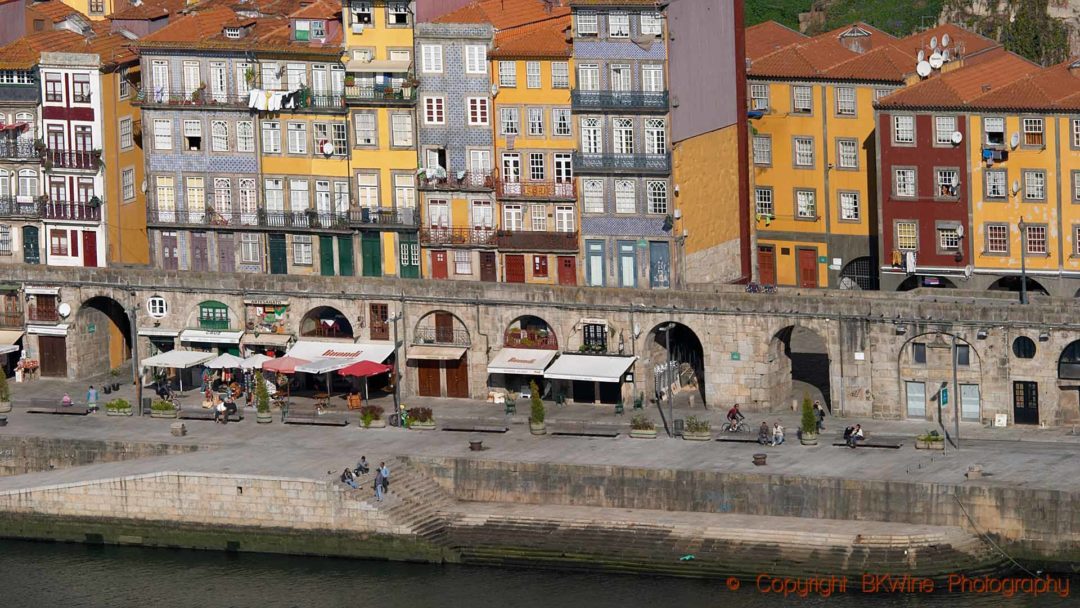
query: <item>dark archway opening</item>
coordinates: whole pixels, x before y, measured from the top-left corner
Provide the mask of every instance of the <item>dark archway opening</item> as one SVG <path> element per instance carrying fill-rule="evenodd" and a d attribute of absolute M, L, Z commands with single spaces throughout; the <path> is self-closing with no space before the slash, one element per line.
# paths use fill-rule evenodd
<path fill-rule="evenodd" d="M 913 275 L 904 280 L 897 288 L 897 291 L 909 291 L 914 289 L 923 287 L 928 288 L 943 288 L 956 289 L 956 284 L 950 279 L 945 277 L 931 276 Z"/>
<path fill-rule="evenodd" d="M 350 339 L 354 338 L 352 325 L 346 316 L 333 307 L 324 306 L 312 309 L 302 319 L 300 325 L 300 337 L 345 338 Z"/>
<path fill-rule="evenodd" d="M 774 352 L 773 357 L 784 356 L 790 364 L 790 390 L 780 398 L 787 398 L 786 405 L 794 401 L 801 403 L 805 395 L 812 400 L 819 400 L 831 412 L 830 363 L 827 343 L 825 339 L 812 330 L 799 326 L 790 326 L 778 331 L 773 340 L 782 348 L 781 352 Z"/>
<path fill-rule="evenodd" d="M 877 273 L 871 257 L 860 257 L 852 260 L 845 265 L 840 274 L 839 288 L 851 290 L 874 290 L 878 289 L 878 282 Z"/>
<path fill-rule="evenodd" d="M 988 287 L 988 291 L 997 291 L 1020 292 L 1024 279 L 1018 276 L 1001 277 Z M 1029 294 L 1036 294 L 1049 295 L 1049 292 L 1037 281 L 1027 276 L 1026 281 L 1026 289 Z"/>
<path fill-rule="evenodd" d="M 121 368 L 131 357 L 131 329 L 130 320 L 122 304 L 108 296 L 95 296 L 83 303 L 77 316 L 74 331 L 69 330 L 67 351 L 76 353 L 73 359 L 74 367 L 79 377 L 90 377 L 106 373 L 113 369 Z"/>
<path fill-rule="evenodd" d="M 646 397 L 659 399 L 666 403 L 669 389 L 676 405 L 692 406 L 705 404 L 704 354 L 702 343 L 694 331 L 687 326 L 680 323 L 671 322 L 661 324 L 653 328 L 649 335 L 645 350 L 646 364 Z"/>

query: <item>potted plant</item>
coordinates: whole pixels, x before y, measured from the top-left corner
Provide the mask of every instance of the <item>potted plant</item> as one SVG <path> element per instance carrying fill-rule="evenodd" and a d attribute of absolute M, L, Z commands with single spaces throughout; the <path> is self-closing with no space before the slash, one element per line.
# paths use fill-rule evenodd
<path fill-rule="evenodd" d="M 800 426 L 800 441 L 802 445 L 817 445 L 817 422 L 809 396 L 804 394 Z"/>
<path fill-rule="evenodd" d="M 546 411 L 540 396 L 540 392 L 537 383 L 531 380 L 530 385 L 531 394 L 530 403 L 530 416 L 529 423 L 530 433 L 534 435 L 542 435 L 546 434 L 545 419 Z"/>
<path fill-rule="evenodd" d="M 249 87 L 256 83 L 257 73 L 253 67 L 249 67 L 244 74 L 246 80 Z"/>
<path fill-rule="evenodd" d="M 384 411 L 382 407 L 374 405 L 365 405 L 360 408 L 360 417 L 364 428 L 384 428 L 388 425 L 383 417 Z"/>
<path fill-rule="evenodd" d="M 0 413 L 6 413 L 12 411 L 12 406 L 10 400 L 10 387 L 7 381 L 5 372 L 0 369 Z"/>
<path fill-rule="evenodd" d="M 270 410 L 270 399 L 268 390 L 261 371 L 256 371 L 254 380 L 255 386 L 256 423 L 265 424 L 271 423 L 273 419 Z"/>
<path fill-rule="evenodd" d="M 631 420 L 630 424 L 631 428 L 630 435 L 632 438 L 645 439 L 652 439 L 657 437 L 657 432 L 654 423 L 643 414 L 637 414 Z"/>
<path fill-rule="evenodd" d="M 177 414 L 175 406 L 170 402 L 163 400 L 156 400 L 151 405 L 151 417 L 158 418 L 176 418 Z"/>
<path fill-rule="evenodd" d="M 707 420 L 701 420 L 694 416 L 689 416 L 685 422 L 683 437 L 685 440 L 698 441 L 709 441 L 712 439 L 711 432 L 711 423 Z"/>
<path fill-rule="evenodd" d="M 407 409 L 408 428 L 419 430 L 431 430 L 435 429 L 435 423 L 431 408 L 419 407 Z"/>
<path fill-rule="evenodd" d="M 120 383 L 118 379 L 121 371 L 119 367 L 117 367 L 110 370 L 110 374 L 113 380 L 112 381 L 111 387 L 113 391 L 119 391 Z"/>
<path fill-rule="evenodd" d="M 105 408 L 108 416 L 132 416 L 132 407 L 129 402 L 121 398 L 117 398 L 106 403 Z"/>
<path fill-rule="evenodd" d="M 915 445 L 916 449 L 944 450 L 944 437 L 935 430 L 930 430 L 925 434 L 917 436 Z"/>
<path fill-rule="evenodd" d="M 352 74 L 346 74 L 345 79 L 344 77 L 345 86 L 350 87 L 355 86 L 355 76 Z"/>

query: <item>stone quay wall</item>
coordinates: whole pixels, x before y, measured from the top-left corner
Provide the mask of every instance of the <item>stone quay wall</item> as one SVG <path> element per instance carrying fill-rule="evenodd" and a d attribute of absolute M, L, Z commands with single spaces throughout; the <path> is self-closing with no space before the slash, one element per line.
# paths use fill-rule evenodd
<path fill-rule="evenodd" d="M 23 437 L 0 435 L 0 477 L 106 462 L 114 462 L 156 456 L 185 453 L 202 449 L 197 445 L 76 439 L 60 439 L 45 437 Z"/>

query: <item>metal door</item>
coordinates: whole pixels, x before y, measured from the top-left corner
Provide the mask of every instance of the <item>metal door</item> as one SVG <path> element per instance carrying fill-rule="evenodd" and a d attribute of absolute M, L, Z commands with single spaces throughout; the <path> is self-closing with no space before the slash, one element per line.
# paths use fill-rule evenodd
<path fill-rule="evenodd" d="M 1013 396 L 1014 424 L 1032 424 L 1037 425 L 1039 422 L 1038 399 L 1038 386 L 1037 382 L 1027 381 L 1014 381 L 1013 386 L 1014 392 Z"/>
<path fill-rule="evenodd" d="M 235 271 L 235 245 L 233 233 L 219 233 L 217 239 L 218 263 L 218 271 L 228 273 Z"/>
<path fill-rule="evenodd" d="M 457 398 L 469 398 L 467 352 L 460 359 L 444 362 L 446 373 L 446 396 Z"/>
<path fill-rule="evenodd" d="M 447 251 L 442 250 L 431 252 L 432 260 L 432 278 L 437 279 L 448 279 Z"/>
<path fill-rule="evenodd" d="M 576 285 L 577 270 L 576 269 L 576 258 L 572 256 L 558 256 L 558 284 L 571 286 Z"/>
<path fill-rule="evenodd" d="M 374 277 L 382 276 L 381 249 L 381 241 L 379 233 L 362 233 L 361 238 L 362 270 L 363 276 Z"/>
<path fill-rule="evenodd" d="M 354 276 L 353 248 L 353 242 L 351 236 L 342 235 L 337 237 L 338 255 L 338 271 L 341 276 Z"/>
<path fill-rule="evenodd" d="M 818 279 L 818 266 L 817 253 L 815 249 L 801 248 L 797 248 L 797 262 L 799 282 L 799 286 L 803 288 L 815 288 L 819 286 Z"/>
<path fill-rule="evenodd" d="M 320 274 L 323 276 L 334 276 L 334 254 L 333 247 L 334 237 L 327 235 L 319 235 L 319 248 Z"/>
<path fill-rule="evenodd" d="M 960 387 L 961 420 L 968 421 L 980 421 L 980 392 L 979 385 L 975 384 L 961 384 Z"/>
<path fill-rule="evenodd" d="M 760 245 L 757 250 L 758 256 L 758 271 L 759 283 L 766 285 L 776 285 L 776 259 L 775 246 L 771 245 Z"/>
<path fill-rule="evenodd" d="M 39 336 L 40 368 L 40 374 L 44 377 L 67 377 L 67 369 L 66 336 Z"/>
<path fill-rule="evenodd" d="M 22 230 L 23 246 L 23 261 L 27 264 L 40 264 L 39 233 L 39 228 L 32 226 L 24 226 Z"/>
<path fill-rule="evenodd" d="M 525 283 L 525 263 L 523 255 L 507 255 L 505 258 L 506 269 L 505 267 L 505 281 L 508 283 Z"/>
<path fill-rule="evenodd" d="M 161 237 L 162 249 L 162 267 L 167 270 L 177 270 L 179 266 L 178 259 L 178 241 L 176 232 L 163 232 Z"/>
<path fill-rule="evenodd" d="M 906 400 L 907 410 L 906 414 L 908 418 L 914 418 L 925 419 L 926 415 L 926 386 L 924 382 L 912 382 L 910 381 L 906 383 Z"/>
<path fill-rule="evenodd" d="M 270 274 L 287 274 L 288 270 L 286 238 L 284 234 L 268 234 L 268 244 L 270 267 Z"/>
<path fill-rule="evenodd" d="M 497 258 L 495 252 L 483 251 L 480 254 L 480 280 L 487 282 L 497 282 L 496 260 Z"/>
<path fill-rule="evenodd" d="M 191 236 L 192 260 L 192 270 L 198 272 L 207 272 L 209 268 L 208 251 L 207 236 L 205 232 L 192 232 Z"/>

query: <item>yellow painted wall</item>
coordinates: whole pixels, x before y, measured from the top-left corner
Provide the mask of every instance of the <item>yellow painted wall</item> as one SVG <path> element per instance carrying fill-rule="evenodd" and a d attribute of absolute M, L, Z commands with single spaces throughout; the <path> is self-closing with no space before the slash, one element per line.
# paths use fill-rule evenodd
<path fill-rule="evenodd" d="M 673 182 L 679 186 L 678 195 L 674 197 L 674 207 L 682 211 L 682 218 L 676 222 L 674 233 L 680 234 L 687 229 L 685 250 L 688 255 L 696 253 L 739 238 L 739 221 L 732 221 L 738 217 L 740 201 L 739 194 L 738 130 L 736 126 L 730 126 L 679 142 L 673 150 Z"/>
<path fill-rule="evenodd" d="M 146 211 L 145 196 L 141 187 L 144 177 L 144 154 L 138 137 L 133 137 L 135 145 L 127 150 L 120 150 L 118 121 L 121 116 L 132 117 L 133 126 L 141 120 L 141 112 L 130 104 L 135 92 L 133 87 L 128 99 L 119 99 L 119 73 L 102 73 L 101 78 L 102 102 L 104 175 L 108 246 L 107 253 L 108 264 L 149 264 L 149 248 L 146 226 Z M 122 194 L 122 169 L 132 166 L 135 171 L 134 182 L 135 198 L 124 202 Z M 137 73 L 130 77 L 137 80 Z M 105 265 L 105 259 L 98 262 Z"/>
<path fill-rule="evenodd" d="M 107 16 L 112 14 L 115 10 L 125 8 L 128 4 L 115 0 L 99 0 L 105 11 L 95 14 L 91 14 L 90 9 L 90 0 L 62 0 L 63 3 L 77 10 L 90 19 L 95 21 L 105 19 Z"/>
<path fill-rule="evenodd" d="M 365 27 L 362 33 L 353 33 L 350 18 L 348 4 L 343 7 L 343 19 L 345 34 L 345 44 L 348 49 L 364 47 L 368 47 L 376 49 L 375 59 L 389 59 L 387 48 L 406 48 L 411 50 L 413 46 L 413 35 L 412 24 L 405 26 L 388 27 L 386 20 L 387 14 L 385 0 L 374 0 L 372 8 L 372 24 Z"/>
<path fill-rule="evenodd" d="M 798 285 L 797 248 L 811 248 L 816 250 L 818 256 L 828 256 L 826 244 L 821 242 L 815 242 L 787 240 L 781 240 L 759 237 L 757 245 L 774 245 L 775 249 L 777 280 L 777 285 Z M 827 264 L 817 263 L 820 287 L 828 287 Z M 789 252 L 788 256 L 782 254 L 783 248 L 787 248 Z"/>
<path fill-rule="evenodd" d="M 384 276 L 392 276 L 397 274 L 398 270 L 398 260 L 397 233 L 388 231 L 382 233 L 382 260 Z"/>
<path fill-rule="evenodd" d="M 317 149 L 319 143 L 313 139 L 314 123 L 346 123 L 346 117 L 339 115 L 291 114 L 282 113 L 276 120 L 280 122 L 282 152 L 278 154 L 265 154 L 259 148 L 261 169 L 264 174 L 271 175 L 280 174 L 302 176 L 314 179 L 320 177 L 347 177 L 350 175 L 348 158 L 336 156 L 327 156 Z M 288 154 L 288 123 L 306 122 L 307 146 L 307 153 L 303 155 Z"/>

